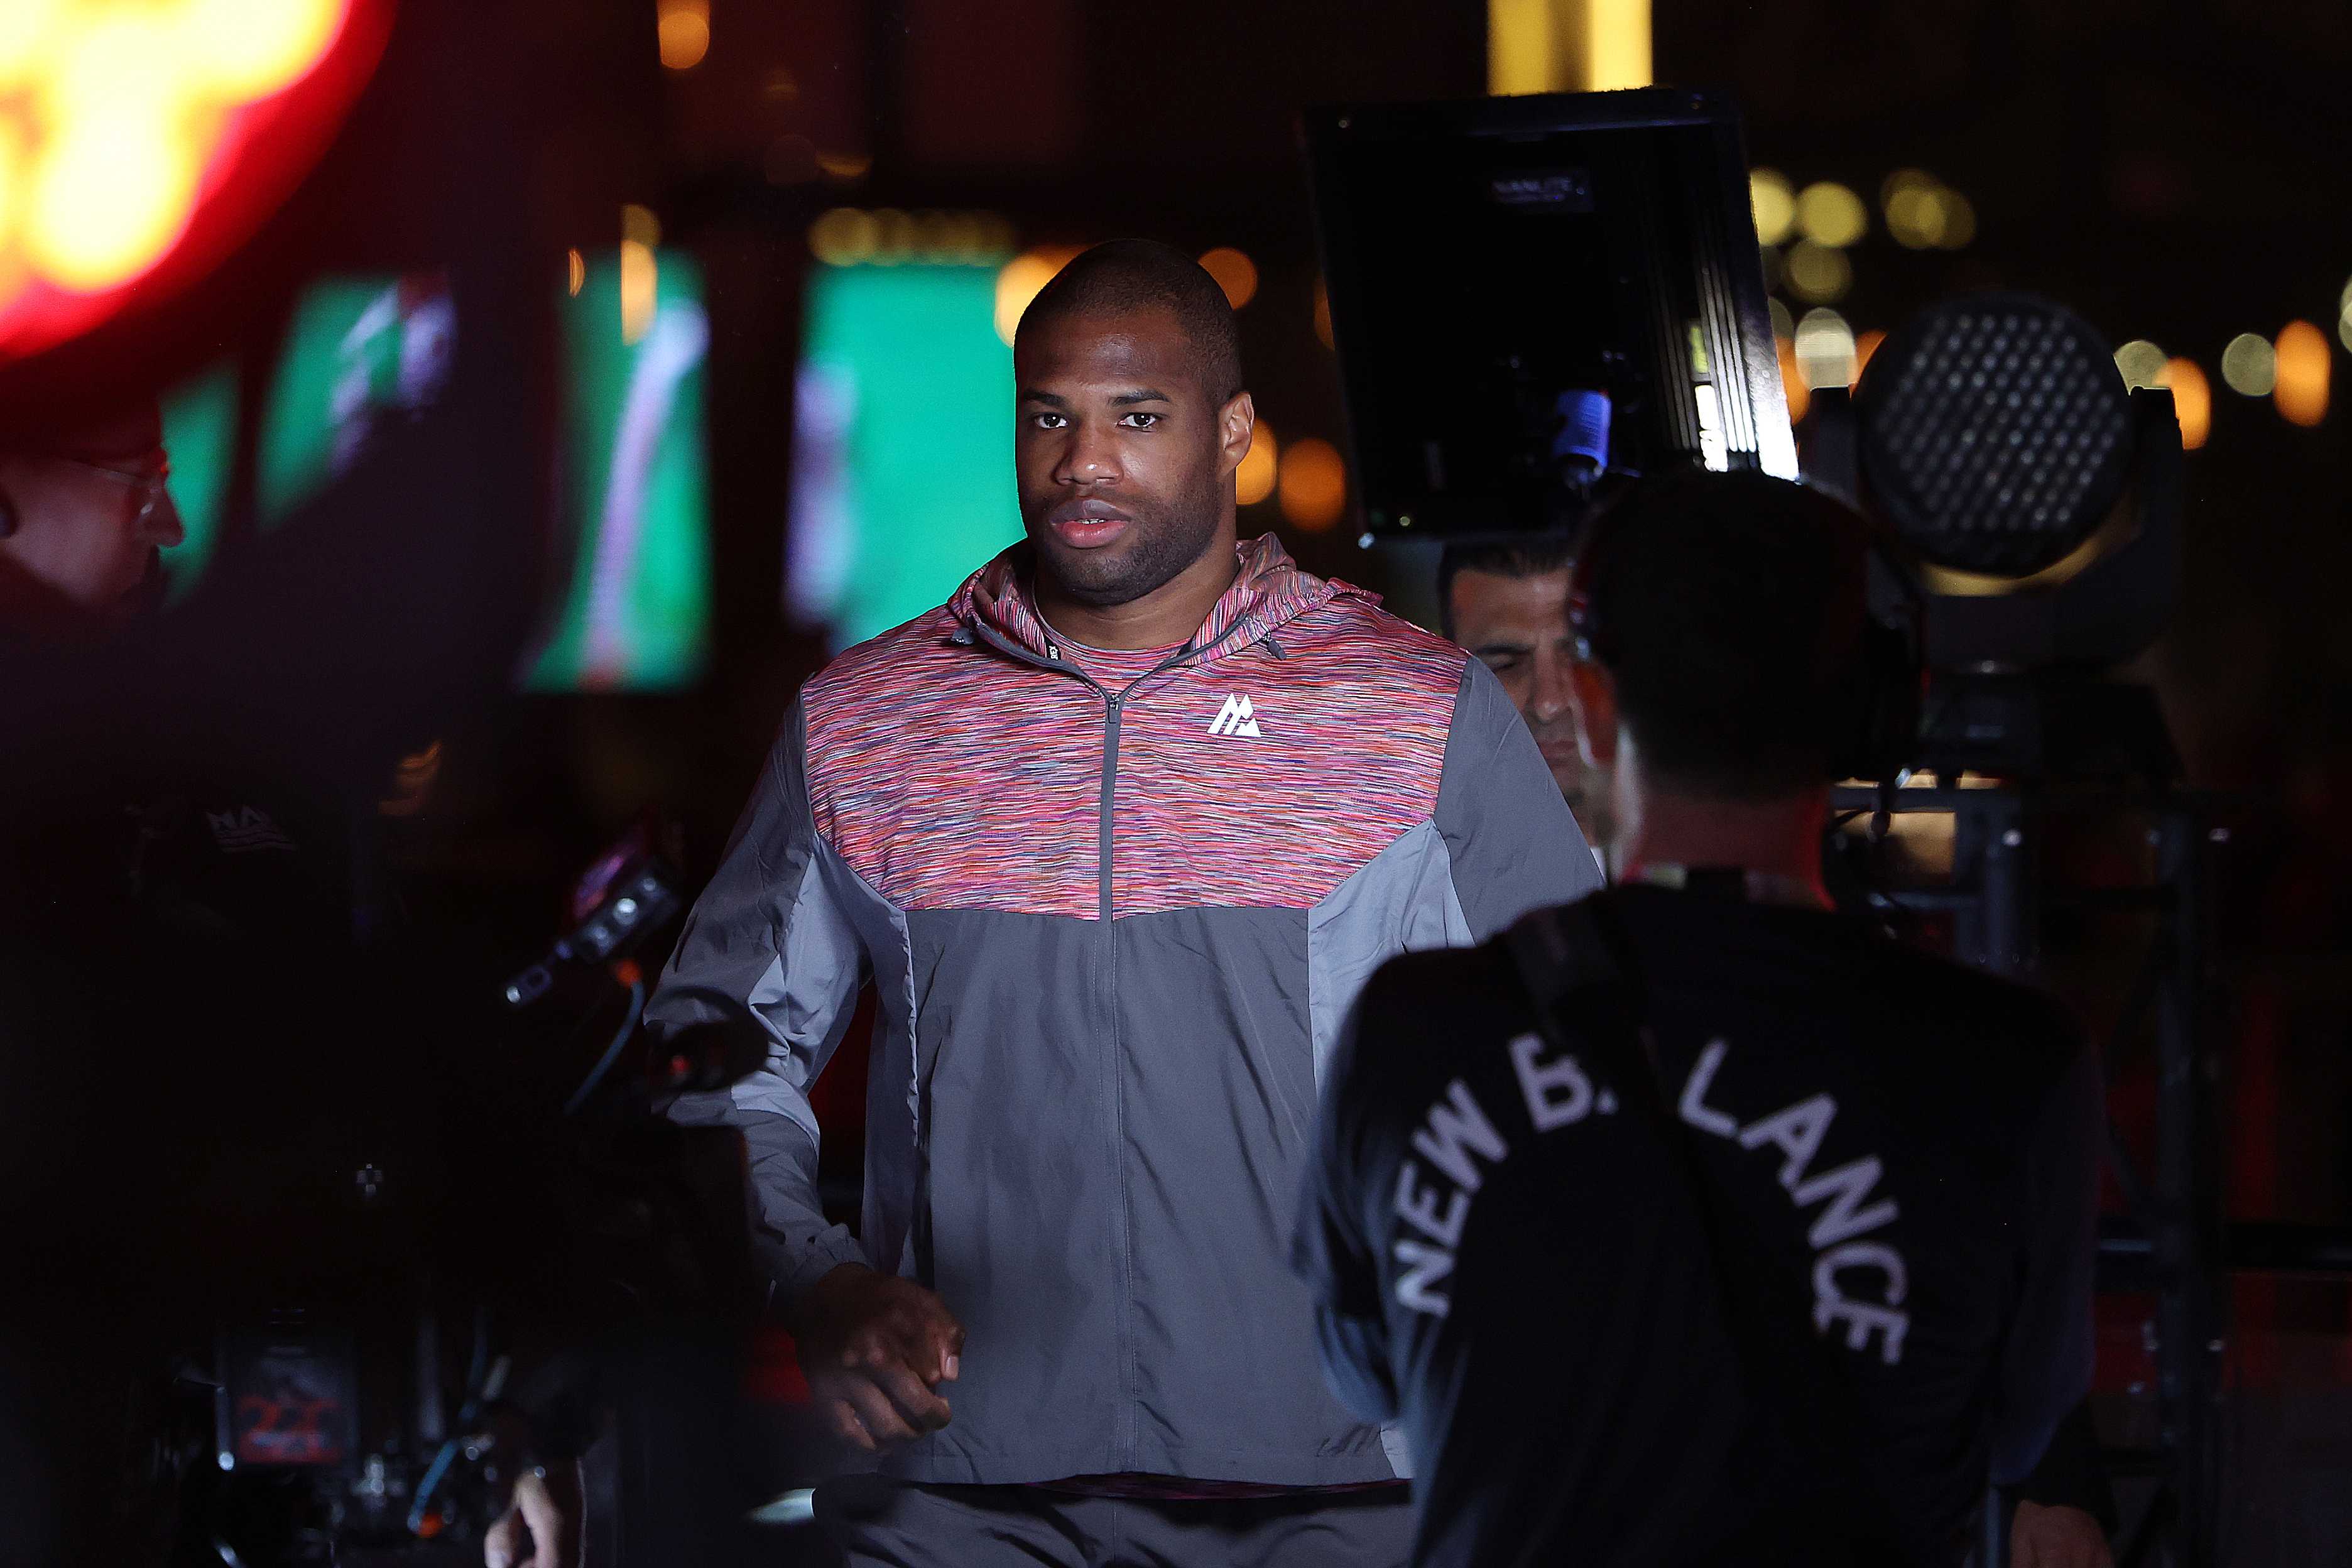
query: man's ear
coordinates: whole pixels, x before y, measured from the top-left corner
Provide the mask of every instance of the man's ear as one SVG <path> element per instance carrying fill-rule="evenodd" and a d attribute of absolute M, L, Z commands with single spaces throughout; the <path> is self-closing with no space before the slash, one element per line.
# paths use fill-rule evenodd
<path fill-rule="evenodd" d="M 1234 474 L 1250 450 L 1255 422 L 1254 405 L 1250 393 L 1244 391 L 1226 403 L 1217 414 L 1220 453 L 1219 472 L 1221 478 Z"/>
<path fill-rule="evenodd" d="M 1615 767 L 1618 747 L 1618 716 L 1613 678 L 1604 667 L 1588 659 L 1573 662 L 1570 671 L 1570 707 L 1574 714 L 1580 752 L 1588 767 L 1605 770 Z"/>

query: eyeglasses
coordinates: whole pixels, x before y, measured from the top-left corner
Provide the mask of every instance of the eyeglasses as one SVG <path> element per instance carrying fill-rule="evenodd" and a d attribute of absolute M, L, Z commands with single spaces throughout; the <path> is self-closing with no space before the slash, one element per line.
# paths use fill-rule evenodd
<path fill-rule="evenodd" d="M 140 493 L 141 505 L 134 520 L 134 527 L 142 527 L 149 522 L 164 500 L 171 469 L 168 458 L 149 470 L 127 470 L 69 457 L 59 457 L 58 461 L 95 473 L 131 487 Z"/>

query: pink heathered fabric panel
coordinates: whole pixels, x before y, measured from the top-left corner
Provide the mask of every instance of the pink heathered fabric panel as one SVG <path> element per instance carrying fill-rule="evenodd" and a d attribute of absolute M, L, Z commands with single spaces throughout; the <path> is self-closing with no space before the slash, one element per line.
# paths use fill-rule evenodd
<path fill-rule="evenodd" d="M 1123 716 L 1114 829 L 1114 910 L 1119 917 L 1194 906 L 1310 907 L 1434 809 L 1451 720 L 1465 657 L 1458 647 L 1358 600 L 1341 599 L 1276 630 L 1286 658 L 1276 658 L 1265 646 L 1146 681 L 1129 697 Z M 1256 737 L 1209 732 L 1230 696 L 1249 700 Z"/>
<path fill-rule="evenodd" d="M 887 900 L 903 909 L 971 908 L 1089 918 L 1099 914 L 1097 816 L 1104 731 L 1101 700 L 1079 680 L 950 641 L 958 621 L 944 608 L 844 653 L 803 688 L 811 805 L 815 825 L 849 865 Z"/>
<path fill-rule="evenodd" d="M 1311 907 L 1398 837 L 1433 814 L 1465 654 L 1452 645 L 1381 611 L 1352 589 L 1335 597 L 1317 583 L 1318 605 L 1275 626 L 1277 658 L 1254 626 L 1213 658 L 1143 681 L 1129 697 L 1122 717 L 1114 825 L 1114 913 L 1123 916 L 1196 906 Z M 984 909 L 1090 919 L 1099 916 L 1098 816 L 1106 727 L 1103 699 L 1078 679 L 952 639 L 969 595 L 842 655 L 804 687 L 810 801 L 816 826 L 852 868 L 900 909 Z M 1151 655 L 1073 655 L 1098 664 L 1097 679 L 1118 690 Z M 1247 698 L 1258 734 L 1210 733 L 1229 698 Z M 1043 649 L 1048 634 L 1032 615 L 1026 626 Z M 1255 541 L 1257 558 L 1278 554 Z"/>

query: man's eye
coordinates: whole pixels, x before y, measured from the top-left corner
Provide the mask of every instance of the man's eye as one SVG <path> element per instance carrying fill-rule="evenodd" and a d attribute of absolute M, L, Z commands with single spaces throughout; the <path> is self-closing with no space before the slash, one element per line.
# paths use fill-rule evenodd
<path fill-rule="evenodd" d="M 1042 429 L 1057 429 L 1066 423 L 1066 417 L 1056 413 L 1045 412 L 1036 414 L 1032 416 L 1036 427 Z"/>
<path fill-rule="evenodd" d="M 1141 411 L 1135 411 L 1125 416 L 1121 422 L 1138 429 L 1152 429 L 1162 416 L 1157 413 Z"/>
<path fill-rule="evenodd" d="M 1523 661 L 1522 656 L 1515 653 L 1489 653 L 1479 655 L 1482 660 L 1493 672 L 1501 673 L 1517 668 Z"/>

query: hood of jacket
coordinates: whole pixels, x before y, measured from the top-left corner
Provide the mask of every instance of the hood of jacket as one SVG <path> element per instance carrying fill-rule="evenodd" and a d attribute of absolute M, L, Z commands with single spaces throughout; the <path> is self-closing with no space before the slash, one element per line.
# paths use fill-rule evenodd
<path fill-rule="evenodd" d="M 1237 542 L 1239 571 L 1234 582 L 1213 605 L 1186 647 L 1208 664 L 1265 641 L 1283 625 L 1343 596 L 1378 605 L 1381 595 L 1339 580 L 1318 577 L 1301 570 L 1272 533 Z M 1031 589 L 1034 547 L 1025 540 L 1007 549 L 968 578 L 948 603 L 965 637 L 985 632 L 1041 659 L 1050 658 L 1054 637 L 1033 604 Z"/>

